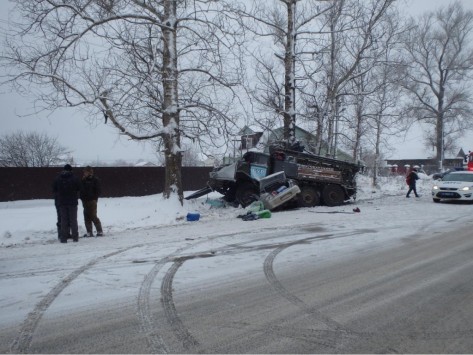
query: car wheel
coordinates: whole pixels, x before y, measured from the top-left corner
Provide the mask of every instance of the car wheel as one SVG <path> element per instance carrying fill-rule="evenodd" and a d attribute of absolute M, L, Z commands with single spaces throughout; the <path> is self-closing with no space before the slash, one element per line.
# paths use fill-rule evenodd
<path fill-rule="evenodd" d="M 433 202 L 438 203 L 440 202 L 440 199 L 436 198 L 433 198 Z"/>
<path fill-rule="evenodd" d="M 243 182 L 237 187 L 235 195 L 235 198 L 241 205 L 244 209 L 246 207 L 259 198 L 259 194 L 257 189 L 255 185 L 250 182 Z"/>
<path fill-rule="evenodd" d="M 343 189 L 338 185 L 328 184 L 324 189 L 322 193 L 323 197 L 324 204 L 328 206 L 338 206 L 343 204 L 345 196 Z"/>
<path fill-rule="evenodd" d="M 301 186 L 301 191 L 298 195 L 298 206 L 301 207 L 312 207 L 318 205 L 320 205 L 321 202 L 320 195 L 319 191 L 314 187 L 308 186 L 303 186 L 302 188 Z"/>

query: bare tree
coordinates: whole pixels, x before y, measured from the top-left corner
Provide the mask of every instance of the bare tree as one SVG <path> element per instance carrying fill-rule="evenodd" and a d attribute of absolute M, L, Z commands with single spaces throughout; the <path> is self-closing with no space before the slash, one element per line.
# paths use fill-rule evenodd
<path fill-rule="evenodd" d="M 317 18 L 327 10 L 327 5 L 319 6 L 328 1 L 310 0 L 279 0 L 269 1 L 250 0 L 248 8 L 240 3 L 232 6 L 232 11 L 242 19 L 242 27 L 249 30 L 258 40 L 258 48 L 249 47 L 249 53 L 255 61 L 255 69 L 254 73 L 256 80 L 252 94 L 261 111 L 257 114 L 256 121 L 265 128 L 270 129 L 275 128 L 275 122 L 281 117 L 283 125 L 283 138 L 289 142 L 295 142 L 295 131 L 297 106 L 296 99 L 297 64 L 300 60 L 305 50 L 305 46 L 318 31 Z"/>
<path fill-rule="evenodd" d="M 301 113 L 308 123 L 316 120 L 316 137 L 319 155 L 325 132 L 329 153 L 335 157 L 338 136 L 335 132 L 344 96 L 350 95 L 347 85 L 355 78 L 371 68 L 366 62 L 379 37 L 377 29 L 395 0 L 332 0 L 324 1 L 302 0 L 276 0 L 271 2 L 249 1 L 252 6 L 248 7 L 240 6 L 235 12 L 246 21 L 242 24 L 260 39 L 272 39 L 271 43 L 257 49 L 251 48 L 256 62 L 255 75 L 258 80 L 254 92 L 254 98 L 261 108 L 257 121 L 265 128 L 274 128 L 274 116 L 282 117 L 284 129 L 284 139 L 291 141 L 295 139 L 294 132 L 296 121 L 296 113 Z M 301 95 L 302 101 L 296 100 Z M 363 70 L 358 70 L 364 65 Z"/>
<path fill-rule="evenodd" d="M 51 137 L 46 134 L 42 134 L 34 132 L 27 133 L 19 131 L 15 133 L 5 135 L 0 138 L 0 166 L 11 167 L 47 167 L 56 165 L 64 162 L 64 158 L 70 154 L 70 151 L 58 143 L 57 138 Z"/>
<path fill-rule="evenodd" d="M 362 73 L 355 76 L 346 90 L 351 94 L 346 96 L 349 101 L 348 106 L 351 110 L 350 119 L 344 122 L 343 129 L 346 146 L 351 148 L 353 160 L 363 159 L 369 154 L 373 163 L 373 185 L 377 184 L 378 169 L 381 157 L 381 145 L 386 146 L 386 138 L 403 130 L 407 129 L 401 115 L 402 105 L 399 105 L 401 94 L 399 83 L 402 77 L 400 50 L 402 46 L 402 37 L 406 29 L 405 23 L 401 19 L 396 11 L 391 9 L 388 16 L 383 17 L 373 35 L 377 38 L 376 45 L 370 52 L 370 56 L 365 58 L 356 71 Z"/>
<path fill-rule="evenodd" d="M 407 108 L 407 113 L 418 120 L 433 126 L 435 134 L 436 157 L 439 162 L 439 168 L 441 171 L 445 150 L 448 146 L 445 142 L 446 137 L 460 133 L 465 133 L 467 129 L 472 129 L 469 121 L 473 111 L 471 91 L 469 87 L 470 75 L 473 68 L 473 48 L 471 44 L 473 27 L 473 11 L 465 11 L 459 1 L 435 12 L 428 12 L 419 19 L 417 23 L 412 20 L 412 30 L 406 40 L 406 80 L 403 85 L 409 94 L 411 100 Z"/>
<path fill-rule="evenodd" d="M 382 32 L 377 29 L 388 15 L 388 11 L 396 0 L 372 0 L 368 1 L 358 0 L 336 0 L 333 10 L 326 15 L 329 33 L 327 37 L 326 54 L 328 64 L 325 68 L 323 83 L 325 88 L 326 105 L 324 110 L 327 114 L 327 141 L 329 145 L 329 152 L 332 156 L 336 156 L 337 147 L 336 140 L 338 133 L 336 127 L 339 117 L 339 113 L 343 96 L 350 95 L 349 89 L 346 88 L 352 80 L 364 75 L 371 70 L 373 66 L 367 65 L 376 55 L 379 46 L 377 41 L 382 41 Z M 363 106 L 359 100 L 360 105 L 357 109 L 362 110 Z M 357 94 L 358 99 L 362 100 L 362 95 Z M 360 129 L 358 124 L 355 129 Z"/>
<path fill-rule="evenodd" d="M 373 167 L 372 182 L 373 186 L 377 186 L 378 182 L 379 168 L 383 154 L 381 148 L 383 144 L 386 145 L 386 138 L 396 134 L 407 129 L 401 114 L 402 109 L 399 104 L 402 92 L 398 90 L 399 84 L 399 72 L 398 67 L 390 62 L 393 49 L 390 45 L 393 43 L 390 43 L 385 47 L 386 61 L 383 65 L 377 66 L 371 78 L 374 89 L 371 95 L 367 96 L 368 103 L 367 122 L 371 133 L 367 137 L 373 161 Z"/>
<path fill-rule="evenodd" d="M 153 140 L 159 142 L 166 164 L 164 196 L 168 197 L 173 193 L 177 193 L 182 204 L 181 166 L 182 162 L 181 140 L 197 142 L 202 148 L 225 145 L 227 136 L 231 135 L 238 115 L 234 109 L 239 102 L 235 89 L 243 72 L 239 56 L 240 35 L 221 9 L 221 2 L 201 0 L 190 1 L 164 0 L 160 1 L 126 0 L 15 0 L 24 22 L 17 25 L 18 33 L 6 43 L 6 50 L 2 57 L 3 63 L 15 67 L 10 80 L 18 89 L 28 91 L 37 85 L 42 90 L 38 98 L 46 110 L 61 107 L 78 107 L 86 110 L 94 117 L 101 118 L 117 127 L 121 133 L 135 140 Z"/>

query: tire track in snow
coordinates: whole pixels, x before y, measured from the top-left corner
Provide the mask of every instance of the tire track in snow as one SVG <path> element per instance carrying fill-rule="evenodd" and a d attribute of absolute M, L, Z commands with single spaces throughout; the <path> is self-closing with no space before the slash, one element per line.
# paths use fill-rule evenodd
<path fill-rule="evenodd" d="M 367 233 L 371 233 L 375 230 L 356 230 L 352 232 L 321 236 L 316 236 L 280 245 L 267 256 L 263 264 L 263 270 L 267 280 L 274 290 L 287 300 L 296 306 L 304 312 L 329 327 L 329 330 L 320 333 L 323 339 L 319 340 L 327 346 L 334 348 L 341 337 L 360 336 L 360 333 L 352 331 L 324 314 L 314 307 L 309 306 L 299 298 L 284 287 L 275 274 L 273 265 L 276 258 L 282 251 L 292 246 L 314 241 L 343 238 L 356 235 L 362 232 Z"/>
<path fill-rule="evenodd" d="M 386 344 L 382 341 L 376 339 L 380 336 L 387 338 L 394 337 L 410 339 L 416 339 L 425 341 L 438 339 L 442 338 L 450 340 L 461 339 L 467 337 L 471 337 L 473 333 L 472 329 L 463 329 L 444 331 L 433 331 L 429 332 L 412 330 L 391 332 L 387 331 L 359 331 L 348 328 L 325 315 L 316 308 L 309 306 L 296 296 L 284 287 L 275 274 L 273 265 L 276 258 L 282 251 L 294 245 L 301 244 L 302 240 L 280 246 L 271 252 L 265 260 L 263 268 L 266 277 L 271 286 L 283 297 L 306 313 L 314 317 L 329 327 L 330 330 L 318 331 L 313 334 L 317 339 L 320 335 L 321 344 L 328 346 L 329 341 L 333 349 L 344 338 L 357 338 L 370 343 L 382 350 L 377 352 L 396 352 L 395 348 L 385 348 Z M 406 273 L 411 273 L 419 268 L 417 264 L 406 269 L 393 273 L 390 278 L 399 277 Z M 349 295 L 354 296 L 367 289 L 371 290 L 377 284 L 373 282 L 358 289 L 354 289 Z M 453 274 L 463 269 L 471 266 L 471 262 L 466 265 L 462 265 L 449 272 Z M 434 261 L 429 260 L 424 262 L 433 263 Z M 348 297 L 345 294 L 343 298 Z M 314 240 L 315 238 L 307 238 Z"/>
<path fill-rule="evenodd" d="M 316 240 L 321 238 L 319 237 L 314 237 L 301 240 L 282 245 L 271 252 L 266 258 L 263 265 L 263 269 L 267 280 L 276 292 L 310 316 L 326 325 L 330 329 L 325 331 L 315 333 L 314 336 L 319 339 L 320 343 L 331 348 L 335 349 L 339 341 L 345 337 L 360 337 L 365 338 L 366 341 L 371 341 L 375 344 L 379 343 L 372 340 L 371 333 L 361 332 L 356 332 L 346 327 L 327 316 L 314 307 L 309 306 L 299 298 L 284 287 L 275 274 L 273 265 L 275 259 L 281 252 L 290 247 L 301 243 L 308 240 Z M 353 233 L 345 233 L 330 237 L 328 239 L 341 238 L 357 234 L 358 232 Z"/>
<path fill-rule="evenodd" d="M 178 340 L 181 342 L 185 350 L 195 349 L 199 344 L 197 340 L 193 337 L 178 315 L 175 306 L 173 298 L 172 285 L 174 277 L 180 267 L 182 266 L 186 259 L 184 258 L 175 262 L 167 272 L 163 280 L 161 288 L 162 297 L 161 301 L 163 306 L 166 318 Z"/>
<path fill-rule="evenodd" d="M 146 336 L 150 349 L 152 353 L 168 353 L 170 352 L 166 343 L 160 334 L 159 329 L 160 321 L 153 313 L 151 309 L 151 288 L 158 274 L 166 263 L 177 260 L 179 254 L 200 244 L 208 242 L 208 240 L 202 240 L 180 248 L 160 260 L 155 261 L 155 265 L 146 276 L 140 288 L 138 298 L 138 313 L 140 321 L 140 326 L 142 331 Z M 210 240 L 225 237 L 233 236 L 235 234 L 227 234 L 211 237 Z M 168 307 L 173 308 L 175 313 L 175 308 L 173 304 Z M 171 281 L 171 292 L 172 292 L 172 278 Z M 171 295 L 171 303 L 172 301 L 172 294 Z M 169 270 L 167 274 L 168 278 Z"/>
<path fill-rule="evenodd" d="M 138 299 L 138 313 L 140 320 L 141 329 L 147 338 L 150 349 L 152 353 L 168 353 L 169 349 L 159 331 L 160 321 L 153 313 L 151 309 L 151 288 L 158 274 L 166 263 L 178 260 L 178 255 L 184 251 L 215 239 L 230 237 L 242 234 L 236 232 L 230 234 L 216 235 L 209 238 L 181 248 L 170 254 L 162 259 L 155 261 L 155 265 L 146 276 L 140 288 Z M 175 273 L 180 266 L 184 263 L 186 257 L 181 257 L 179 266 L 173 271 L 169 270 L 166 275 L 162 283 L 161 288 L 162 295 L 161 300 L 165 313 L 167 321 L 171 326 L 173 331 L 179 339 L 188 339 L 190 334 L 177 315 L 172 294 L 172 283 Z M 236 245 L 226 245 L 216 250 L 226 250 L 229 246 L 232 250 Z M 263 228 L 259 230 L 264 233 L 264 230 L 272 231 L 272 228 Z M 240 243 L 242 245 L 249 243 L 255 242 L 255 239 L 251 241 Z M 171 325 L 177 321 L 178 327 Z M 269 239 L 268 237 L 261 238 L 261 240 Z M 199 344 L 190 336 L 194 340 L 190 342 Z M 192 258 L 194 257 L 187 257 L 187 259 Z M 182 345 L 185 347 L 189 345 Z"/>
<path fill-rule="evenodd" d="M 303 310 L 305 312 L 315 317 L 320 320 L 330 328 L 338 331 L 343 330 L 343 326 L 339 323 L 324 315 L 320 311 L 313 307 L 311 307 L 306 304 L 299 298 L 285 288 L 275 275 L 273 265 L 275 259 L 279 253 L 291 246 L 300 244 L 296 242 L 279 247 L 270 253 L 265 260 L 263 265 L 264 273 L 267 279 L 270 284 L 279 294 L 292 303 Z"/>
<path fill-rule="evenodd" d="M 155 265 L 146 276 L 141 286 L 138 299 L 138 313 L 141 325 L 141 329 L 146 335 L 151 352 L 156 353 L 167 353 L 170 351 L 165 341 L 160 334 L 160 321 L 153 313 L 151 309 L 151 288 L 158 274 L 167 262 L 174 262 L 164 277 L 161 286 L 161 303 L 163 307 L 167 323 L 170 325 L 172 331 L 182 343 L 183 347 L 187 350 L 194 348 L 199 345 L 198 341 L 194 338 L 178 316 L 173 299 L 172 284 L 175 274 L 185 261 L 192 259 L 213 256 L 235 255 L 260 250 L 273 249 L 282 246 L 287 247 L 295 244 L 306 243 L 312 241 L 347 237 L 359 233 L 359 231 L 337 235 L 329 234 L 324 234 L 303 239 L 296 242 L 287 243 L 267 244 L 245 247 L 245 245 L 286 236 L 287 229 L 280 231 L 280 235 L 274 235 L 274 229 L 271 227 L 259 229 L 259 233 L 269 232 L 268 236 L 250 240 L 239 243 L 232 243 L 210 251 L 201 252 L 191 255 L 183 256 L 179 257 L 179 254 L 200 244 L 206 243 L 212 240 L 240 235 L 242 233 L 235 233 L 213 236 L 208 239 L 197 242 L 179 249 L 165 257 L 159 260 L 154 261 Z M 313 226 L 318 228 L 318 224 L 308 224 L 303 226 L 306 228 Z"/>
<path fill-rule="evenodd" d="M 140 288 L 138 299 L 138 312 L 140 320 L 141 329 L 145 334 L 152 353 L 168 353 L 169 351 L 164 340 L 160 335 L 157 328 L 158 320 L 152 313 L 150 305 L 150 301 L 151 287 L 158 273 L 167 261 L 167 259 L 163 259 L 154 266 L 146 276 Z"/>
<path fill-rule="evenodd" d="M 211 252 L 179 257 L 178 255 L 185 250 L 190 249 L 200 244 L 206 243 L 210 240 L 235 236 L 241 233 L 234 233 L 230 234 L 218 235 L 182 248 L 162 259 L 157 261 L 155 265 L 146 276 L 140 289 L 138 300 L 138 312 L 141 324 L 141 328 L 147 337 L 148 343 L 153 353 L 168 353 L 169 349 L 159 332 L 159 319 L 152 314 L 150 303 L 152 285 L 159 272 L 166 263 L 175 261 L 164 277 L 161 286 L 161 303 L 163 307 L 167 322 L 171 327 L 172 331 L 181 342 L 184 348 L 188 350 L 199 345 L 198 341 L 192 336 L 179 317 L 177 313 L 173 299 L 172 284 L 175 274 L 185 261 L 189 259 L 212 256 Z M 253 239 L 249 241 L 230 245 L 215 249 L 224 255 L 231 254 L 238 254 L 244 252 L 248 252 L 259 248 L 252 247 L 247 250 L 236 250 L 247 244 L 257 241 Z M 258 239 L 259 241 L 274 238 L 274 235 Z M 265 228 L 260 231 L 268 230 L 272 232 L 272 228 Z M 230 253 L 225 252 L 229 247 L 231 251 Z"/>
<path fill-rule="evenodd" d="M 108 258 L 127 251 L 134 248 L 142 246 L 140 245 L 137 245 L 119 250 L 96 258 L 79 268 L 70 273 L 70 274 L 61 280 L 59 282 L 35 307 L 32 312 L 30 312 L 21 327 L 19 334 L 12 343 L 10 347 L 10 353 L 28 353 L 33 337 L 35 331 L 44 313 L 64 289 L 70 285 L 75 279 L 85 271 L 92 267 L 99 262 Z"/>

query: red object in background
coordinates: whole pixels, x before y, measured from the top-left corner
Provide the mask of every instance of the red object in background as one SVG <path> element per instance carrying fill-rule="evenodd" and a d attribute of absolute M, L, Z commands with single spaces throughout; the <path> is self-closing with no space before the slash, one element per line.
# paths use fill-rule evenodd
<path fill-rule="evenodd" d="M 473 171 L 473 152 L 469 151 L 469 152 L 465 157 L 466 162 L 467 166 L 467 170 L 469 171 Z"/>

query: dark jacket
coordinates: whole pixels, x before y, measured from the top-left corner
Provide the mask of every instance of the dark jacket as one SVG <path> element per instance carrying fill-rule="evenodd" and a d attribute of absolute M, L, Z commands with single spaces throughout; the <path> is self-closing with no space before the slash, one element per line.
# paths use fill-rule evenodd
<path fill-rule="evenodd" d="M 55 203 L 59 206 L 74 205 L 78 205 L 78 194 L 80 190 L 80 180 L 70 171 L 64 171 L 54 180 L 53 187 L 53 191 L 55 199 Z"/>
<path fill-rule="evenodd" d="M 416 172 L 415 171 L 411 171 L 409 175 L 409 186 L 416 186 L 416 180 L 420 179 L 419 178 Z"/>
<path fill-rule="evenodd" d="M 84 178 L 82 178 L 81 183 L 80 197 L 82 201 L 85 201 L 98 200 L 99 197 L 101 193 L 101 188 L 100 181 L 97 177 L 93 175 L 89 175 L 88 177 Z"/>

